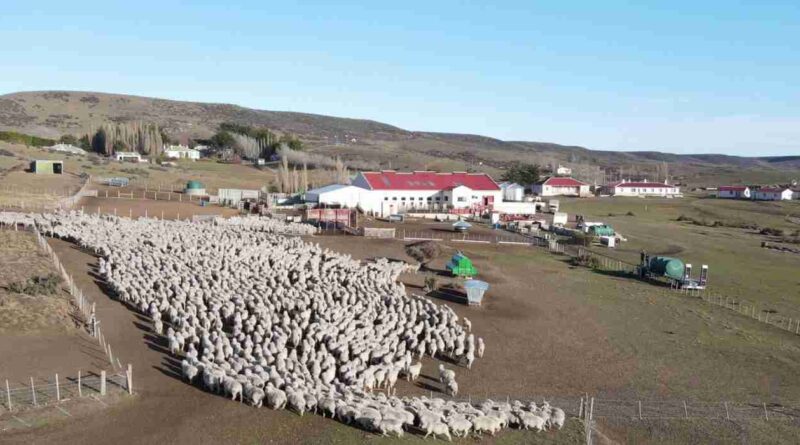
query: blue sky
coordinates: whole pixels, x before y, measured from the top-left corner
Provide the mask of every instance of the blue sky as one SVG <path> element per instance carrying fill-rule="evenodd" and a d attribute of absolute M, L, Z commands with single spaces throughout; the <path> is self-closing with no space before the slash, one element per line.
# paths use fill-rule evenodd
<path fill-rule="evenodd" d="M 508 140 L 544 141 L 615 150 L 649 149 L 682 153 L 720 153 L 746 155 L 800 155 L 800 2 L 685 1 L 655 2 L 596 1 L 550 2 L 522 1 L 329 2 L 199 1 L 4 1 L 0 16 L 0 93 L 52 89 L 100 91 L 199 101 L 232 103 L 260 109 L 299 111 L 378 120 L 408 129 L 482 134 Z"/>

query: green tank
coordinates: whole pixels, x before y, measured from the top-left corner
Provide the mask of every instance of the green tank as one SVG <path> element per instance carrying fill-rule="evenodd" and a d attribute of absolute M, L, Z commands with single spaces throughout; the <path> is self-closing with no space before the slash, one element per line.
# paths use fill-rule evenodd
<path fill-rule="evenodd" d="M 597 225 L 595 226 L 591 226 L 589 229 L 590 234 L 597 236 L 614 236 L 615 234 L 614 230 L 611 226 L 607 225 Z"/>
<path fill-rule="evenodd" d="M 683 262 L 679 259 L 668 257 L 658 256 L 650 257 L 648 268 L 650 273 L 656 275 L 660 275 L 677 280 L 680 280 L 684 278 L 685 266 Z"/>

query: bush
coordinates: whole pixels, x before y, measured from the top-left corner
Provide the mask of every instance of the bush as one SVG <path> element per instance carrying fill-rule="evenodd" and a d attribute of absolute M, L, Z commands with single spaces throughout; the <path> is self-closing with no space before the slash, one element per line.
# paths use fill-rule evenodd
<path fill-rule="evenodd" d="M 24 294 L 33 296 L 36 295 L 52 295 L 58 292 L 59 285 L 62 280 L 59 275 L 51 273 L 45 276 L 39 276 L 30 278 L 26 281 L 16 282 L 11 283 L 7 286 L 7 290 L 11 292 Z"/>
<path fill-rule="evenodd" d="M 28 146 L 42 147 L 55 145 L 55 140 L 38 137 L 11 131 L 0 131 L 0 141 L 4 141 L 12 143 L 22 144 Z"/>
<path fill-rule="evenodd" d="M 635 213 L 631 212 L 633 211 L 628 211 L 626 214 L 626 216 L 636 216 Z"/>
<path fill-rule="evenodd" d="M 587 267 L 593 269 L 597 269 L 600 267 L 600 263 L 598 259 L 594 256 L 589 253 L 584 251 L 577 256 L 571 259 L 571 265 L 576 266 Z"/>
<path fill-rule="evenodd" d="M 429 275 L 425 277 L 423 290 L 426 292 L 431 292 L 437 289 L 438 287 L 438 281 L 435 276 L 431 275 Z"/>
<path fill-rule="evenodd" d="M 405 250 L 407 255 L 408 255 L 420 263 L 421 267 L 426 267 L 426 264 L 438 257 L 441 253 L 441 248 L 435 241 L 423 241 L 422 242 L 414 243 L 407 246 Z"/>
<path fill-rule="evenodd" d="M 784 230 L 775 228 L 767 227 L 761 229 L 759 233 L 763 235 L 772 236 L 783 237 L 784 235 Z"/>

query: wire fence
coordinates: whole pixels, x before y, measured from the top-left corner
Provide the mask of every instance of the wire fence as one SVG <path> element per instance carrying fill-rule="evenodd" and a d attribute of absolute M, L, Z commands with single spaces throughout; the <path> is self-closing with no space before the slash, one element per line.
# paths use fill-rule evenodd
<path fill-rule="evenodd" d="M 41 407 L 84 397 L 99 396 L 104 396 L 112 392 L 132 394 L 132 370 L 107 375 L 104 370 L 99 373 L 83 373 L 79 370 L 76 376 L 65 377 L 54 374 L 53 379 L 35 379 L 31 376 L 29 385 L 12 387 L 6 379 L 5 384 L 0 390 L 0 411 L 15 412 L 37 407 Z"/>

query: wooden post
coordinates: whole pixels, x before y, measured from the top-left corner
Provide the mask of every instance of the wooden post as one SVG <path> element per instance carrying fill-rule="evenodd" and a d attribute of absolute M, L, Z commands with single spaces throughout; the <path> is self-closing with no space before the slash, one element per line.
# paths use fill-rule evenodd
<path fill-rule="evenodd" d="M 78 391 L 79 397 L 82 397 L 82 391 L 81 376 L 81 372 L 79 369 L 78 374 Z"/>
<path fill-rule="evenodd" d="M 6 395 L 8 410 L 12 412 L 12 403 L 10 394 L 9 383 L 7 379 L 5 380 L 6 394 Z"/>
<path fill-rule="evenodd" d="M 578 415 L 579 418 L 584 418 L 583 414 L 584 404 L 584 400 L 582 396 L 580 399 L 580 401 Z"/>
<path fill-rule="evenodd" d="M 129 394 L 132 395 L 132 365 L 129 363 L 127 367 L 126 375 L 127 385 L 127 389 Z"/>
<path fill-rule="evenodd" d="M 641 401 L 638 401 L 638 415 L 640 420 L 642 420 L 642 405 Z"/>
<path fill-rule="evenodd" d="M 769 420 L 768 415 L 768 411 L 767 411 L 765 402 L 764 401 L 763 406 L 765 417 L 766 420 Z"/>
<path fill-rule="evenodd" d="M 33 377 L 30 377 L 31 388 L 32 394 L 32 399 L 34 406 L 38 406 L 36 398 L 34 382 Z"/>
<path fill-rule="evenodd" d="M 107 395 L 106 394 L 106 371 L 104 370 L 102 371 L 101 370 L 100 394 L 103 396 Z"/>
<path fill-rule="evenodd" d="M 111 348 L 110 344 L 108 344 L 107 351 L 109 360 L 113 369 L 113 357 Z"/>
<path fill-rule="evenodd" d="M 729 420 L 730 420 L 730 418 L 728 406 L 727 401 L 725 401 L 724 404 L 725 409 L 726 413 L 726 419 Z"/>
<path fill-rule="evenodd" d="M 687 401 L 683 401 L 684 410 L 685 414 L 685 418 L 688 419 L 688 408 L 686 402 Z"/>
<path fill-rule="evenodd" d="M 56 391 L 57 401 L 61 401 L 60 395 L 60 391 L 59 378 L 57 372 L 55 375 L 56 389 Z"/>

